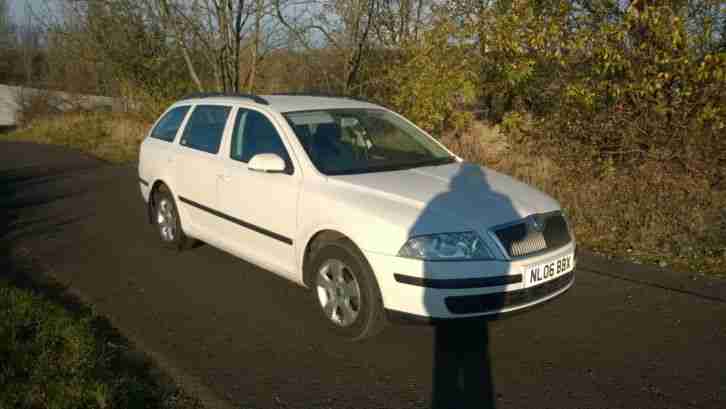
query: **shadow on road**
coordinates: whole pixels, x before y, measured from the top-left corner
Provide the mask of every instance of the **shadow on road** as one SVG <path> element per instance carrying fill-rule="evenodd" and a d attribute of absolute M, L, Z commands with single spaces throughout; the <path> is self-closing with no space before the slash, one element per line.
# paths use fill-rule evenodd
<path fill-rule="evenodd" d="M 13 125 L 0 125 L 0 134 L 1 134 L 9 133 L 17 129 L 17 126 Z"/>
<path fill-rule="evenodd" d="M 58 172 L 39 167 L 26 167 L 17 169 L 5 170 L 0 170 L 0 208 L 2 212 L 0 216 L 0 242 L 8 246 L 19 239 L 53 233 L 68 225 L 83 220 L 80 216 L 68 217 L 61 216 L 49 217 L 34 217 L 26 215 L 21 217 L 22 210 L 51 204 L 56 201 L 61 200 L 84 193 L 84 191 L 55 191 L 49 186 L 54 181 L 64 176 Z"/>
<path fill-rule="evenodd" d="M 496 407 L 494 383 L 491 370 L 491 357 L 489 351 L 489 328 L 486 320 L 468 320 L 437 325 L 434 340 L 431 407 L 435 409 L 451 408 L 492 409 Z M 489 182 L 487 174 L 479 166 L 463 163 L 457 167 L 451 166 L 429 168 L 428 171 L 451 181 L 446 191 L 438 194 L 427 203 L 421 214 L 409 230 L 409 237 L 441 232 L 441 220 L 450 220 L 450 226 L 457 226 L 457 220 L 451 219 L 453 213 L 470 226 L 474 223 L 483 223 L 489 216 L 498 220 L 515 220 L 521 216 L 507 196 L 496 192 L 496 188 Z M 431 311 L 441 311 L 446 308 L 439 291 L 426 288 L 422 302 Z M 472 276 L 483 273 L 478 262 L 460 261 L 470 265 Z M 436 262 L 425 262 L 424 274 L 437 270 Z M 451 232 L 462 232 L 475 227 L 451 227 Z"/>
<path fill-rule="evenodd" d="M 71 160 L 70 166 L 17 166 L 24 161 L 21 156 L 15 161 L 0 161 L 0 287 L 19 288 L 34 295 L 29 308 L 22 300 L 20 306 L 0 302 L 0 314 L 9 319 L 3 327 L 13 337 L 21 331 L 25 340 L 35 348 L 46 340 L 40 355 L 54 357 L 57 351 L 48 352 L 57 346 L 65 349 L 58 356 L 83 359 L 94 371 L 91 380 L 101 386 L 114 385 L 103 396 L 112 398 L 104 401 L 127 407 L 167 407 L 167 402 L 180 401 L 180 407 L 200 407 L 193 398 L 180 393 L 177 384 L 167 373 L 161 371 L 153 357 L 139 349 L 118 330 L 107 317 L 97 314 L 95 308 L 77 291 L 50 274 L 52 270 L 27 249 L 25 240 L 45 240 L 75 224 L 87 219 L 87 209 L 59 212 L 56 202 L 87 193 L 72 183 L 66 183 L 65 178 L 72 178 L 74 171 L 94 168 L 92 163 Z M 38 396 L 58 392 L 35 378 L 48 376 L 47 372 L 38 372 L 37 368 L 51 367 L 42 360 L 14 361 L 12 367 L 4 368 L 5 361 L 0 360 L 0 371 L 11 374 L 11 383 L 33 383 Z M 56 314 L 55 305 L 61 305 L 75 321 L 88 322 L 95 342 L 92 350 L 72 351 L 66 354 L 67 345 L 81 337 L 75 332 L 69 336 L 51 325 L 67 322 L 68 316 Z M 25 308 L 40 309 L 41 313 L 47 312 L 53 315 L 50 321 L 39 323 L 30 321 L 35 313 L 23 314 Z M 80 408 L 84 402 L 65 402 Z M 51 308 L 38 301 L 50 301 Z M 79 328 L 74 322 L 74 331 Z"/>
<path fill-rule="evenodd" d="M 435 409 L 453 408 L 472 409 L 495 409 L 494 385 L 491 372 L 491 358 L 489 352 L 489 336 L 488 323 L 482 320 L 462 323 L 440 324 L 435 329 L 435 347 L 434 351 L 431 407 Z"/>
<path fill-rule="evenodd" d="M 81 221 L 83 216 L 46 215 L 40 216 L 32 210 L 78 194 L 83 194 L 83 191 L 60 191 L 52 188 L 52 182 L 63 176 L 63 170 L 37 166 L 0 169 L 0 278 L 5 279 L 20 287 L 37 289 L 50 296 L 62 293 L 64 288 L 38 272 L 39 269 L 20 244 L 25 239 L 45 237 L 58 233 L 68 226 Z"/>
<path fill-rule="evenodd" d="M 4 168 L 0 169 L 0 280 L 22 289 L 27 289 L 63 306 L 67 311 L 90 314 L 92 309 L 82 301 L 77 293 L 48 274 L 44 265 L 25 249 L 22 240 L 48 237 L 58 233 L 69 226 L 82 221 L 86 217 L 77 215 L 71 216 L 35 211 L 39 207 L 51 205 L 55 202 L 86 193 L 83 189 L 59 188 L 54 184 L 68 177 L 73 168 L 38 166 L 18 166 L 14 163 L 4 163 Z M 91 323 L 96 332 L 121 345 L 126 342 L 106 318 L 98 316 Z M 130 364 L 123 362 L 134 370 L 141 370 L 141 365 Z M 17 158 L 20 163 L 22 158 Z"/>

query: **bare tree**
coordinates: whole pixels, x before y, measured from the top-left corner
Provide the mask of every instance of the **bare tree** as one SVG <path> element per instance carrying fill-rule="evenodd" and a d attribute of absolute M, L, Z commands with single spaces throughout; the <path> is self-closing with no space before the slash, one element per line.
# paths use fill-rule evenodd
<path fill-rule="evenodd" d="M 261 38 L 263 7 L 264 5 L 262 0 L 256 0 L 255 7 L 255 16 L 254 37 L 251 56 L 250 57 L 250 67 L 245 84 L 247 89 L 251 92 L 255 92 L 255 84 L 258 67 L 261 43 Z M 237 58 L 237 62 L 239 62 L 239 58 Z"/>
<path fill-rule="evenodd" d="M 190 78 L 193 82 L 199 91 L 203 91 L 204 88 L 193 63 L 190 56 L 189 46 L 186 40 L 185 31 L 182 27 L 183 21 L 179 18 L 177 8 L 167 0 L 156 0 L 156 4 L 158 12 L 159 20 L 162 26 L 168 29 L 173 35 L 186 64 Z"/>
<path fill-rule="evenodd" d="M 33 23 L 32 12 L 29 3 L 26 3 L 25 18 L 26 21 L 20 26 L 18 31 L 19 37 L 18 39 L 22 57 L 22 64 L 26 85 L 31 85 L 35 78 L 35 71 L 39 69 L 36 63 L 36 58 L 39 54 L 41 46 L 41 38 L 42 34 L 40 28 Z"/>
<path fill-rule="evenodd" d="M 432 9 L 437 3 L 433 0 L 380 0 L 378 8 L 378 20 L 376 26 L 376 37 L 381 44 L 388 47 L 393 47 L 398 46 L 412 40 L 418 39 L 421 31 L 430 25 L 430 20 Z M 463 1 L 457 2 L 450 2 L 452 7 L 467 2 Z M 484 3 L 484 0 L 480 0 L 476 3 Z"/>
<path fill-rule="evenodd" d="M 274 0 L 277 17 L 287 29 L 291 36 L 308 52 L 324 49 L 331 50 L 341 57 L 340 72 L 329 75 L 336 83 L 336 88 L 346 94 L 362 92 L 366 84 L 361 75 L 370 62 L 373 50 L 396 49 L 404 46 L 407 42 L 419 38 L 419 34 L 429 26 L 434 7 L 439 3 L 448 3 L 435 0 L 306 0 L 284 3 L 280 0 Z"/>
<path fill-rule="evenodd" d="M 16 40 L 12 23 L 10 17 L 8 4 L 7 0 L 0 0 L 0 83 L 12 83 L 14 78 L 16 69 L 14 61 L 16 61 L 14 48 Z"/>
<path fill-rule="evenodd" d="M 254 89 L 259 62 L 265 57 L 266 51 L 274 47 L 273 25 L 277 22 L 269 17 L 272 10 L 270 3 L 263 0 L 194 0 L 190 1 L 172 0 L 154 0 L 157 4 L 165 24 L 172 31 L 189 67 L 190 75 L 201 90 L 203 85 L 199 80 L 190 58 L 191 49 L 204 56 L 207 66 L 211 69 L 217 90 L 237 92 Z M 250 52 L 246 77 L 242 79 L 242 69 L 243 53 L 246 49 Z"/>
<path fill-rule="evenodd" d="M 345 94 L 350 93 L 356 84 L 361 68 L 366 62 L 366 53 L 370 50 L 373 29 L 375 25 L 380 0 L 309 0 L 288 4 L 290 10 L 279 0 L 274 0 L 276 14 L 278 18 L 300 45 L 309 51 L 319 48 L 331 48 L 343 57 L 343 71 L 337 80 L 338 88 Z M 294 14 L 298 15 L 297 19 L 289 17 Z"/>
<path fill-rule="evenodd" d="M 0 0 L 0 49 L 5 49 L 9 47 L 10 43 L 11 27 L 11 23 L 8 4 L 7 0 Z"/>

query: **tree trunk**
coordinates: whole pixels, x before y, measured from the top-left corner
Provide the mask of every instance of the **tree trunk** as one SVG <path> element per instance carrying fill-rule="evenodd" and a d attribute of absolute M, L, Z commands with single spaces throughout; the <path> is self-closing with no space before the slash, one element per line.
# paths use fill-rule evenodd
<path fill-rule="evenodd" d="M 195 68 L 187 51 L 186 47 L 181 46 L 183 56 L 190 76 L 195 85 L 199 92 L 204 92 L 203 86 L 196 72 Z"/>
<path fill-rule="evenodd" d="M 255 82 L 258 68 L 261 31 L 261 26 L 260 22 L 262 13 L 262 0 L 257 0 L 256 3 L 255 18 L 254 41 L 252 52 L 250 70 L 248 77 L 248 81 L 247 88 L 250 93 L 254 93 L 256 86 Z"/>

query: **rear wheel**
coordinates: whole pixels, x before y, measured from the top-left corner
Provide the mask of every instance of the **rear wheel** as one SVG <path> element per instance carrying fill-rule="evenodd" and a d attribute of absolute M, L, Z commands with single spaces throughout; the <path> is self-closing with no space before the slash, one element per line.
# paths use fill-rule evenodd
<path fill-rule="evenodd" d="M 192 247 L 194 240 L 186 236 L 182 229 L 178 211 L 174 199 L 166 186 L 162 185 L 155 191 L 153 199 L 153 208 L 154 222 L 162 242 L 165 247 L 179 250 L 183 250 Z"/>
<path fill-rule="evenodd" d="M 372 270 L 363 256 L 348 240 L 339 240 L 324 245 L 316 252 L 311 266 L 314 277 L 312 281 L 314 298 L 325 320 L 332 331 L 346 338 L 353 340 L 359 340 L 373 336 L 382 330 L 386 323 L 380 292 Z"/>

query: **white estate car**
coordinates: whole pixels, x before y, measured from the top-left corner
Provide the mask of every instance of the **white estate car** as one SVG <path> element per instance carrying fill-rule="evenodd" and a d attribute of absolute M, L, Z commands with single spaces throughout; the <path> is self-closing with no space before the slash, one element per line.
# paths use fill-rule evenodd
<path fill-rule="evenodd" d="M 559 204 L 552 198 L 503 174 L 472 164 L 466 163 L 408 120 L 380 106 L 354 99 L 296 95 L 272 95 L 268 96 L 201 94 L 176 102 L 162 115 L 141 145 L 138 174 L 141 192 L 148 205 L 149 216 L 166 246 L 181 249 L 197 238 L 311 289 L 320 310 L 333 330 L 357 340 L 375 334 L 392 315 L 433 321 L 496 315 L 524 309 L 563 294 L 574 282 L 575 242 Z"/>

